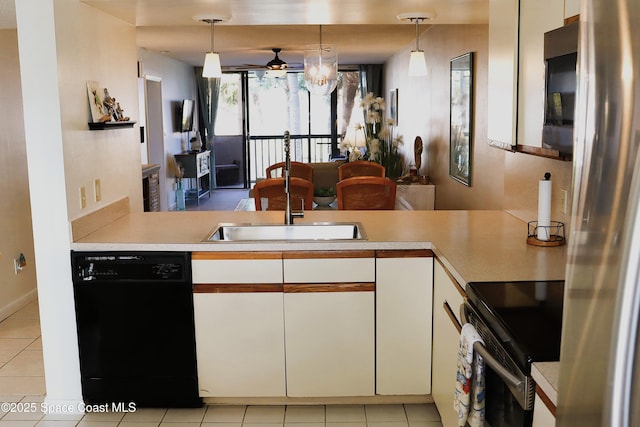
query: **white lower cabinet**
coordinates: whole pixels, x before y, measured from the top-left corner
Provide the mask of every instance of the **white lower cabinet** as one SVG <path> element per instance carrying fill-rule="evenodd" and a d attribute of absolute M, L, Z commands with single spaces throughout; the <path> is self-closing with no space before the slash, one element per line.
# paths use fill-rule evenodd
<path fill-rule="evenodd" d="M 544 402 L 541 398 L 537 392 L 535 398 L 534 404 L 533 419 L 532 427 L 554 427 L 556 424 L 556 419 L 550 409 L 546 406 Z"/>
<path fill-rule="evenodd" d="M 380 395 L 420 395 L 429 394 L 431 390 L 432 292 L 433 264 L 432 251 L 426 250 L 414 251 L 376 251 L 376 393 Z"/>
<path fill-rule="evenodd" d="M 194 304 L 197 350 L 197 363 L 200 393 L 201 397 L 253 397 L 282 396 L 286 395 L 283 317 L 283 292 L 249 292 L 245 293 L 194 293 Z"/>
<path fill-rule="evenodd" d="M 440 262 L 436 260 L 434 267 L 434 293 L 433 316 L 433 361 L 432 396 L 441 417 L 443 427 L 458 427 L 457 415 L 453 409 L 453 401 L 457 363 L 457 356 L 460 337 L 459 308 L 463 301 L 462 292 L 458 285 L 448 274 Z"/>
<path fill-rule="evenodd" d="M 375 364 L 374 351 L 375 260 L 373 251 L 334 252 L 309 252 L 284 254 L 284 304 L 287 387 L 287 395 L 293 397 L 318 397 L 371 396 L 375 394 L 374 379 Z"/>
<path fill-rule="evenodd" d="M 194 309 L 198 376 L 200 397 L 261 397 L 284 396 L 286 392 L 285 375 L 282 262 L 280 253 L 194 253 L 192 263 L 194 283 Z M 256 265 L 263 269 L 257 282 Z"/>
<path fill-rule="evenodd" d="M 425 395 L 431 392 L 431 358 L 433 258 L 430 250 L 389 251 L 349 251 L 193 253 L 192 260 L 198 377 L 201 397 L 337 397 L 387 395 Z"/>

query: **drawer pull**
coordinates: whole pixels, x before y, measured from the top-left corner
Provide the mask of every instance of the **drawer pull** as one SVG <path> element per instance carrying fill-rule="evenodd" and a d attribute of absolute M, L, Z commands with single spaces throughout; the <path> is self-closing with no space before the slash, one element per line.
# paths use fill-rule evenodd
<path fill-rule="evenodd" d="M 443 301 L 443 308 L 446 313 L 450 319 L 453 325 L 460 334 L 461 332 L 461 326 L 452 310 L 447 301 Z"/>

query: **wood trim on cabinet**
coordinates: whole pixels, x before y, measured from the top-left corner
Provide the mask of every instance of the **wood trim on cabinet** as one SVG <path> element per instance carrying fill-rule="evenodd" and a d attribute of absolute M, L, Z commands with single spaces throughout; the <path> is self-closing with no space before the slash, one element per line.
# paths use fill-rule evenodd
<path fill-rule="evenodd" d="M 455 286 L 456 289 L 463 298 L 466 298 L 466 292 L 464 289 L 458 282 L 451 274 L 441 261 L 437 258 L 436 259 L 436 260 L 440 265 L 443 269 L 445 273 L 449 278 Z"/>
<path fill-rule="evenodd" d="M 315 259 L 346 258 L 375 258 L 375 250 L 348 250 L 346 251 L 305 251 L 283 252 L 282 259 Z"/>
<path fill-rule="evenodd" d="M 547 408 L 552 414 L 555 418 L 557 415 L 557 410 L 556 405 L 554 405 L 550 398 L 547 395 L 541 388 L 540 386 L 536 384 L 536 393 L 540 398 Z"/>
<path fill-rule="evenodd" d="M 375 253 L 376 258 L 409 258 L 430 257 L 434 257 L 433 251 L 429 249 L 408 249 L 406 250 L 376 250 Z"/>
<path fill-rule="evenodd" d="M 564 19 L 564 25 L 566 25 L 570 24 L 574 22 L 578 22 L 579 21 L 580 15 L 578 14 Z"/>
<path fill-rule="evenodd" d="M 192 252 L 192 260 L 246 260 L 269 259 L 282 259 L 282 252 L 270 252 L 266 251 L 260 252 L 251 252 L 246 251 L 242 252 Z"/>
<path fill-rule="evenodd" d="M 462 328 L 457 319 L 450 306 L 447 301 L 443 301 L 443 308 L 446 313 L 450 319 L 457 331 L 460 333 Z"/>
<path fill-rule="evenodd" d="M 330 284 L 322 283 L 290 283 L 284 284 L 284 293 L 308 293 L 331 292 L 370 292 L 375 291 L 375 283 L 371 282 L 360 283 L 354 282 L 352 283 L 328 283 Z"/>
<path fill-rule="evenodd" d="M 276 292 L 283 292 L 283 284 L 255 284 L 251 283 L 243 284 L 238 284 L 232 283 L 230 284 L 193 284 L 193 293 L 253 293 Z"/>

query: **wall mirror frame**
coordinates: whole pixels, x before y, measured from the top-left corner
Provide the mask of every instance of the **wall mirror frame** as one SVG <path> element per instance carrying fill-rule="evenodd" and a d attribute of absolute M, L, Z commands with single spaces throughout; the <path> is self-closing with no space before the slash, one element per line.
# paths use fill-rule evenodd
<path fill-rule="evenodd" d="M 449 173 L 450 177 L 470 187 L 471 185 L 473 126 L 474 81 L 474 52 L 469 52 L 450 60 L 450 156 Z"/>

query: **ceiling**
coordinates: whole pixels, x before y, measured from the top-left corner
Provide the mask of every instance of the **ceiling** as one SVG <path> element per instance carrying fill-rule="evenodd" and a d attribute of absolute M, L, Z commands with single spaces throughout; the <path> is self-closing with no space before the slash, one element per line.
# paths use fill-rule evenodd
<path fill-rule="evenodd" d="M 484 24 L 488 22 L 488 0 L 81 0 L 81 2 L 135 25 L 137 29 L 137 45 L 193 65 L 202 65 L 205 52 L 210 51 L 210 25 L 193 19 L 197 15 L 218 15 L 231 17 L 229 21 L 215 25 L 215 50 L 219 52 L 223 67 L 243 68 L 247 64 L 263 65 L 273 58 L 272 48 L 282 48 L 280 58 L 291 64 L 303 63 L 303 46 L 319 42 L 319 25 L 322 24 L 323 43 L 337 44 L 340 64 L 382 63 L 392 55 L 415 40 L 415 25 L 410 22 L 397 20 L 397 15 L 410 12 L 432 12 L 436 17 L 420 25 L 420 32 L 427 30 L 430 24 Z M 14 0 L 0 0 L 0 25 L 5 24 Z"/>

